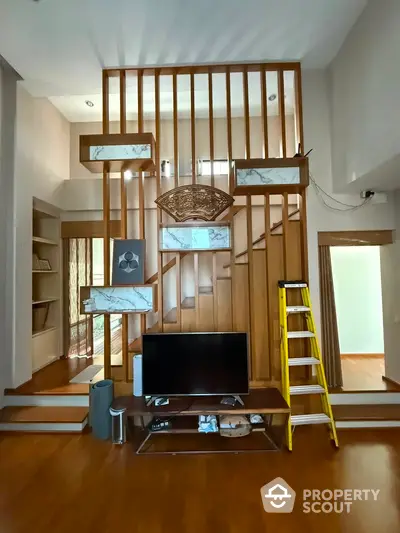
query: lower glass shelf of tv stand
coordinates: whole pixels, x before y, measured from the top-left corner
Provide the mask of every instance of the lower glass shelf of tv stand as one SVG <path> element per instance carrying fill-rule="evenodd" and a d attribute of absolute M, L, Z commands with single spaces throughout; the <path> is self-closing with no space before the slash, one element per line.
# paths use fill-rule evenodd
<path fill-rule="evenodd" d="M 144 416 L 128 417 L 128 438 L 133 444 L 136 454 L 169 454 L 173 455 L 180 454 L 232 453 L 247 453 L 277 451 L 281 450 L 283 443 L 288 413 L 278 413 L 263 415 L 264 423 L 252 425 L 252 430 L 249 435 L 238 437 L 228 437 L 222 436 L 218 433 L 199 433 L 198 428 L 198 415 L 170 416 L 170 427 L 153 432 L 149 427 L 149 423 Z M 140 425 L 135 425 L 134 418 L 139 419 Z"/>

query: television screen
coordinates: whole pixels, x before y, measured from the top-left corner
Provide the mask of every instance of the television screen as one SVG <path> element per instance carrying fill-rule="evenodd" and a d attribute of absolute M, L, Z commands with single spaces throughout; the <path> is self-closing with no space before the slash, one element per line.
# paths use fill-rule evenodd
<path fill-rule="evenodd" d="M 178 333 L 162 334 L 144 334 L 142 351 L 143 365 L 142 371 L 143 379 L 143 394 L 150 396 L 207 395 L 230 395 L 249 394 L 248 371 L 247 333 Z"/>

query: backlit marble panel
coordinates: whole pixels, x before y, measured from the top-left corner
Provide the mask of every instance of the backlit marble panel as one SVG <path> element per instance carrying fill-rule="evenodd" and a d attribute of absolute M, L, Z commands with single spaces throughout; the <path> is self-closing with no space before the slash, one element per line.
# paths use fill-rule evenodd
<path fill-rule="evenodd" d="M 133 144 L 131 145 L 117 145 L 95 146 L 90 146 L 90 160 L 121 160 L 142 159 L 151 158 L 151 144 Z"/>
<path fill-rule="evenodd" d="M 237 169 L 236 176 L 237 186 L 247 186 L 270 185 L 293 184 L 300 184 L 300 171 L 299 167 L 277 167 L 275 168 L 263 168 L 241 169 Z"/>
<path fill-rule="evenodd" d="M 128 312 L 135 313 L 153 311 L 153 287 L 150 285 L 145 287 L 90 287 L 90 297 L 82 302 L 84 307 L 84 311 L 88 313 L 98 312 L 101 313 L 111 313 Z"/>
<path fill-rule="evenodd" d="M 213 226 L 189 227 L 165 227 L 161 229 L 161 244 L 162 250 L 206 250 L 230 248 L 230 226 Z"/>

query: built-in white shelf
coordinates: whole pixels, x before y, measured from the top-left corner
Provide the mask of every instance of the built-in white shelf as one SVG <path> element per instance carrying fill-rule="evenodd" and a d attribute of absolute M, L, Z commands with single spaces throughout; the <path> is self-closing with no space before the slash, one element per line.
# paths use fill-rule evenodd
<path fill-rule="evenodd" d="M 58 244 L 58 243 L 52 240 L 41 237 L 33 236 L 32 240 L 34 243 L 47 244 L 45 245 L 57 246 Z"/>
<path fill-rule="evenodd" d="M 51 298 L 47 299 L 40 300 L 34 301 L 32 301 L 32 305 L 37 305 L 41 304 L 54 302 L 60 300 L 57 298 Z"/>
<path fill-rule="evenodd" d="M 32 270 L 32 273 L 58 273 L 58 271 L 54 270 Z"/>
<path fill-rule="evenodd" d="M 48 333 L 57 329 L 57 327 L 55 326 L 48 326 L 50 327 L 46 327 L 41 330 L 37 331 L 35 331 L 32 333 L 32 337 L 34 338 L 44 334 Z"/>

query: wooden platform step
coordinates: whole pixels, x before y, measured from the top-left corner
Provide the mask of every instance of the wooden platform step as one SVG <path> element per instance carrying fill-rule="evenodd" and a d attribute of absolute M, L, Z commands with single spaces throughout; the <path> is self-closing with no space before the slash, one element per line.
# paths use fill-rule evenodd
<path fill-rule="evenodd" d="M 336 421 L 361 420 L 400 420 L 400 405 L 383 405 L 333 405 L 332 408 L 334 416 Z"/>
<path fill-rule="evenodd" d="M 20 431 L 24 432 L 28 431 L 47 432 L 81 432 L 86 425 L 89 411 L 87 407 L 41 407 L 33 406 L 31 407 L 6 407 L 0 411 L 0 431 Z"/>

